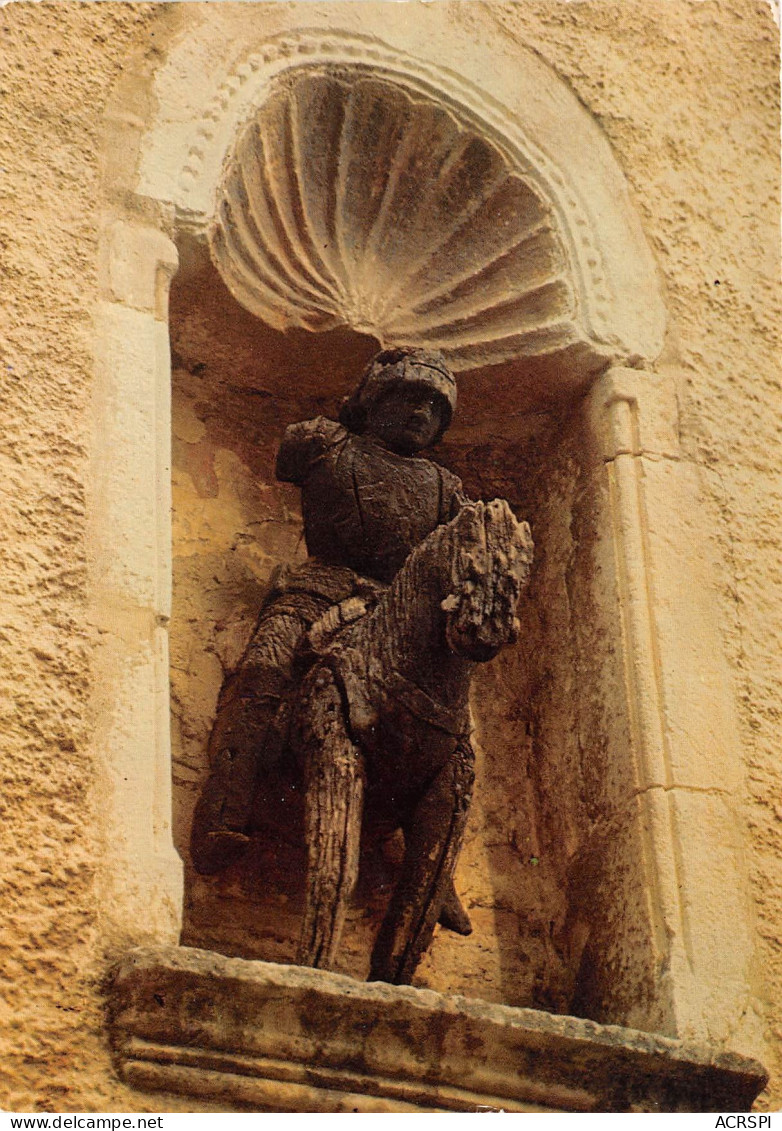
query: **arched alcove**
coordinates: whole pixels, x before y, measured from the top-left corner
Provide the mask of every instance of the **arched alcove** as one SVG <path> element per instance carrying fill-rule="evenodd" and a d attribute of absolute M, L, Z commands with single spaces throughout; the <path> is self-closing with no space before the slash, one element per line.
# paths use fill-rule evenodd
<path fill-rule="evenodd" d="M 156 437 L 156 459 L 147 462 L 145 512 L 157 534 L 144 540 L 127 517 L 127 485 L 117 475 L 95 507 L 113 537 L 102 540 L 105 561 L 128 554 L 102 599 L 145 609 L 160 649 L 154 654 L 134 612 L 122 639 L 131 670 L 147 680 L 117 691 L 112 708 L 117 764 L 133 759 L 131 696 L 153 695 L 157 710 L 149 775 L 164 801 L 170 753 L 161 720 L 168 706 L 165 655 L 169 587 L 166 469 L 169 374 L 165 272 L 181 261 L 171 305 L 179 498 L 174 577 L 190 573 L 173 624 L 175 702 L 179 801 L 177 844 L 185 845 L 188 807 L 203 767 L 203 746 L 223 668 L 236 654 L 273 562 L 299 552 L 294 493 L 274 486 L 270 473 L 275 437 L 288 421 L 333 408 L 378 340 L 439 341 L 459 371 L 461 410 L 441 454 L 477 495 L 503 494 L 534 521 L 538 569 L 524 609 L 525 646 L 480 678 L 476 703 L 486 785 L 464 856 L 462 880 L 474 885 L 480 930 L 445 958 L 441 933 L 423 979 L 457 975 L 455 987 L 473 995 L 558 1009 L 674 1035 L 726 1034 L 747 990 L 745 939 L 723 950 L 698 859 L 714 853 L 739 906 L 743 898 L 738 838 L 695 814 L 719 770 L 722 813 L 737 773 L 732 720 L 709 691 L 723 678 L 716 656 L 712 615 L 673 584 L 676 553 L 664 540 L 666 507 L 691 506 L 694 488 L 681 466 L 672 386 L 647 369 L 661 350 L 664 316 L 656 273 L 622 175 L 599 128 L 551 69 L 494 30 L 481 51 L 438 5 L 417 5 L 412 20 L 389 24 L 373 5 L 313 7 L 306 28 L 295 8 L 267 12 L 261 29 L 246 6 L 195 6 L 151 80 L 144 114 L 113 124 L 113 145 L 135 155 L 116 164 L 107 197 L 105 304 L 99 337 L 104 401 L 97 452 L 112 464 L 112 406 L 127 398 Z M 211 937 L 191 916 L 185 940 L 250 953 L 231 939 L 230 907 L 248 896 L 247 882 L 234 873 L 201 893 L 226 915 Z M 178 899 L 175 867 L 154 892 L 142 882 L 116 913 L 126 923 L 134 897 L 156 906 Z M 683 694 L 675 649 L 681 624 L 697 643 Z M 162 844 L 169 832 L 158 799 L 149 843 Z M 681 722 L 695 711 L 709 737 L 693 743 Z M 107 825 L 128 826 L 119 783 Z M 450 217 L 443 189 L 452 171 L 462 194 Z M 358 922 L 347 955 L 356 954 L 372 920 Z M 126 446 L 141 479 L 145 460 L 131 436 Z M 681 830 L 695 821 L 700 839 L 688 848 Z M 148 798 L 142 789 L 132 809 L 144 822 Z M 411 292 L 392 283 L 399 270 Z"/>
<path fill-rule="evenodd" d="M 475 497 L 506 496 L 532 523 L 549 559 L 571 520 L 572 498 L 540 487 L 579 452 L 564 442 L 573 399 L 616 354 L 589 332 L 579 298 L 582 281 L 570 250 L 575 239 L 539 172 L 472 110 L 415 81 L 416 76 L 354 60 L 302 62 L 295 59 L 261 86 L 224 157 L 211 217 L 198 236 L 178 236 L 181 266 L 173 287 L 170 318 L 174 363 L 174 602 L 171 634 L 174 722 L 175 840 L 187 866 L 192 804 L 206 771 L 205 748 L 220 683 L 247 643 L 271 570 L 303 553 L 297 492 L 274 482 L 273 459 L 284 425 L 322 412 L 332 416 L 377 344 L 431 344 L 444 350 L 469 404 L 442 455 Z M 440 932 L 417 983 L 511 1004 L 569 1011 L 584 937 L 568 918 L 568 869 L 589 838 L 583 775 L 560 740 L 572 722 L 565 707 L 569 647 L 559 636 L 568 600 L 555 577 L 539 572 L 535 599 L 545 616 L 527 606 L 527 632 L 522 645 L 479 676 L 474 712 L 481 744 L 478 797 L 458 877 L 476 927 L 469 940 Z M 301 914 L 303 850 L 296 794 L 276 781 L 260 794 L 254 850 L 246 862 L 218 878 L 201 879 L 186 866 L 184 942 L 236 955 L 291 962 Z M 391 842 L 366 853 L 355 913 L 349 922 L 339 970 L 364 978 L 371 944 L 395 877 L 399 846 Z M 560 782 L 556 807 L 544 796 L 552 779 Z M 540 736 L 533 736 L 535 714 L 547 716 Z M 205 229 L 214 266 L 205 257 Z M 531 694 L 538 682 L 555 688 Z"/>
<path fill-rule="evenodd" d="M 294 959 L 301 912 L 303 859 L 297 800 L 275 779 L 261 794 L 256 815 L 258 830 L 250 856 L 218 878 L 199 878 L 189 866 L 188 842 L 193 805 L 206 771 L 206 746 L 222 676 L 236 663 L 252 630 L 266 583 L 275 566 L 301 559 L 304 551 L 297 489 L 275 482 L 275 451 L 285 424 L 323 412 L 333 415 L 378 341 L 342 328 L 322 333 L 276 331 L 242 309 L 229 294 L 202 247 L 182 247 L 183 266 L 172 287 L 170 320 L 173 363 L 173 606 L 171 630 L 175 843 L 186 864 L 184 942 L 225 953 L 274 961 Z M 573 962 L 565 937 L 567 866 L 577 842 L 559 848 L 541 826 L 540 785 L 564 766 L 556 756 L 542 778 L 531 764 L 529 670 L 535 649 L 546 651 L 549 632 L 538 629 L 534 642 L 529 639 L 479 676 L 474 712 L 480 729 L 479 787 L 458 879 L 476 928 L 468 940 L 441 931 L 417 983 L 511 1004 L 566 1009 L 570 1000 Z M 509 496 L 520 514 L 531 515 L 546 542 L 550 522 L 534 492 L 535 483 L 560 449 L 556 426 L 566 408 L 518 416 L 504 437 L 496 437 L 485 404 L 437 456 L 460 472 L 472 497 Z M 365 978 L 371 943 L 394 880 L 399 845 L 370 845 L 354 910 L 347 928 L 338 969 Z M 565 821 L 565 780 L 559 788 L 561 819 Z M 567 818 L 577 819 L 578 804 L 569 797 Z M 570 792 L 577 796 L 580 782 L 568 774 Z M 553 507 L 560 523 L 569 521 L 564 509 Z"/>

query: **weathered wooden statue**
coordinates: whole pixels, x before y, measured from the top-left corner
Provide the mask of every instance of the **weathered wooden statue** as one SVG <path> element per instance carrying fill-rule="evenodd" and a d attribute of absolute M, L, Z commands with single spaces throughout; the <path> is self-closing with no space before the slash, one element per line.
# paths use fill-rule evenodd
<path fill-rule="evenodd" d="M 309 559 L 303 565 L 276 578 L 241 662 L 224 682 L 209 743 L 210 774 L 196 806 L 191 839 L 193 865 L 203 874 L 218 872 L 242 855 L 248 846 L 256 790 L 286 752 L 297 753 L 313 766 L 312 742 L 301 737 L 319 716 L 312 699 L 313 677 L 307 677 L 300 696 L 299 687 L 309 664 L 333 668 L 343 648 L 335 630 L 373 610 L 415 548 L 470 506 L 457 477 L 419 454 L 438 440 L 449 425 L 456 402 L 456 385 L 440 353 L 416 349 L 383 350 L 370 364 L 356 391 L 343 403 L 339 423 L 322 417 L 288 427 L 278 454 L 277 476 L 300 486 Z M 452 929 L 468 934 L 470 923 L 454 892 L 449 872 L 456 855 L 452 836 L 443 881 L 432 887 L 426 913 Z M 332 931 L 327 945 L 303 943 L 302 960 L 313 965 L 330 961 L 339 931 Z M 423 620 L 420 630 L 409 620 L 410 647 L 423 646 L 430 621 Z M 450 667 L 432 653 L 431 681 L 439 687 Z M 312 886 L 306 921 L 322 915 L 314 909 Z M 333 905 L 338 918 L 344 914 L 344 900 Z M 402 822 L 409 844 L 417 835 Z M 343 893 L 352 882 L 347 874 L 340 881 Z M 347 835 L 343 849 L 353 843 L 354 830 Z M 291 717 L 296 711 L 296 725 L 291 742 Z M 330 901 L 327 879 L 321 897 Z M 313 876 L 324 869 L 313 863 Z"/>
<path fill-rule="evenodd" d="M 309 639 L 317 657 L 303 684 L 294 719 L 291 740 L 305 767 L 308 887 L 299 958 L 301 965 L 332 966 L 357 873 L 364 792 L 373 794 L 375 809 L 384 809 L 404 831 L 405 851 L 401 872 L 372 954 L 370 980 L 408 983 L 429 943 L 445 900 L 452 895 L 452 876 L 466 823 L 474 776 L 468 701 L 470 679 L 475 663 L 488 661 L 517 636 L 516 605 L 533 557 L 528 524 L 518 522 L 504 500 L 466 505 L 448 525 L 435 529 L 411 555 L 375 608 L 349 626 L 356 598 L 314 626 Z"/>

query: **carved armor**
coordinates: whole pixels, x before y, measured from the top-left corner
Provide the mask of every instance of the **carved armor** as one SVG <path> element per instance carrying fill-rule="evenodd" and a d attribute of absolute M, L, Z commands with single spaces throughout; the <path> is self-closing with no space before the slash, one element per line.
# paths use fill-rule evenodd
<path fill-rule="evenodd" d="M 458 477 L 425 458 L 398 455 L 368 436 L 356 436 L 334 421 L 320 417 L 288 427 L 277 457 L 277 478 L 301 486 L 305 536 L 309 554 L 330 565 L 348 566 L 360 574 L 387 583 L 392 580 L 412 550 L 437 526 L 450 521 L 467 500 Z"/>

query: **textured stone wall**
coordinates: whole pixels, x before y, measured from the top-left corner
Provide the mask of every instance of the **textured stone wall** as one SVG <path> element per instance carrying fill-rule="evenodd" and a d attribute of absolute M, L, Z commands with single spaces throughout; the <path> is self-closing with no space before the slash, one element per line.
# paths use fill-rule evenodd
<path fill-rule="evenodd" d="M 145 1101 L 119 1085 L 111 1071 L 100 985 L 106 973 L 100 940 L 96 934 L 96 810 L 89 713 L 91 631 L 87 621 L 87 504 L 94 304 L 97 296 L 97 241 L 102 107 L 130 54 L 151 51 L 169 16 L 158 5 L 12 4 L 0 11 L 3 65 L 0 122 L 3 208 L 0 229 L 4 296 L 2 316 L 2 490 L 0 494 L 5 551 L 0 573 L 2 591 L 2 831 L 4 948 L 0 1060 L 4 1066 L 1 1105 L 5 1110 L 166 1110 L 169 1101 Z"/>
<path fill-rule="evenodd" d="M 631 187 L 665 283 L 671 322 L 667 359 L 681 372 L 682 442 L 686 453 L 700 465 L 713 535 L 724 564 L 720 591 L 721 619 L 738 701 L 748 788 L 744 802 L 750 834 L 750 865 L 758 916 L 757 927 L 772 1072 L 779 1074 L 781 947 L 779 853 L 780 819 L 779 719 L 780 557 L 775 522 L 780 510 L 778 404 L 779 319 L 778 188 L 775 166 L 778 143 L 778 71 L 775 56 L 778 33 L 765 3 L 707 2 L 694 4 L 655 3 L 641 7 L 615 3 L 526 6 L 491 10 L 513 36 L 537 49 L 568 80 L 604 128 Z M 780 1085 L 772 1082 L 771 1107 Z"/>
<path fill-rule="evenodd" d="M 101 807 L 89 717 L 91 631 L 87 617 L 90 396 L 100 190 L 101 114 L 123 69 L 154 71 L 190 6 L 65 3 L 14 3 L 0 10 L 3 59 L 0 156 L 5 182 L 0 234 L 4 279 L 2 378 L 4 488 L 0 504 L 10 552 L 0 570 L 3 593 L 3 857 L 8 873 L 6 1000 L 0 1050 L 4 1071 L 0 1107 L 13 1110 L 176 1110 L 187 1105 L 174 1098 L 138 1096 L 116 1083 L 103 1025 L 104 950 L 96 931 L 95 818 Z M 733 675 L 748 777 L 746 809 L 761 971 L 757 990 L 767 1009 L 768 1066 L 776 1076 L 762 1105 L 779 1106 L 782 1065 L 782 949 L 779 942 L 782 888 L 778 849 L 782 793 L 778 755 L 779 707 L 777 642 L 782 634 L 776 405 L 778 368 L 777 31 L 764 0 L 608 0 L 565 4 L 550 1 L 508 5 L 443 5 L 443 18 L 465 23 L 479 46 L 485 27 L 501 25 L 510 40 L 535 50 L 565 79 L 602 126 L 628 181 L 663 278 L 672 325 L 664 361 L 681 375 L 682 444 L 702 470 L 708 512 L 723 568 L 718 577 L 724 639 Z M 204 439 L 217 424 L 199 416 L 197 357 L 175 357 L 175 492 L 225 522 L 226 508 L 245 520 L 249 506 L 277 530 L 277 547 L 296 551 L 291 494 L 239 497 L 235 459 L 268 475 L 269 447 L 226 455 L 212 466 Z M 220 675 L 220 656 L 212 653 L 192 659 L 215 692 Z M 351 374 L 344 341 L 332 375 L 335 389 Z M 253 559 L 242 573 L 263 581 L 267 564 Z M 462 471 L 474 462 L 474 452 L 453 457 Z M 231 581 L 231 568 L 218 553 L 221 580 Z M 468 843 L 464 864 L 482 871 Z M 212 608 L 213 624 L 226 617 L 227 605 Z M 174 672 L 175 708 L 185 693 Z M 178 529 L 182 546 L 201 535 Z M 252 545 L 228 547 L 252 560 Z M 404 18 L 403 6 L 389 5 L 390 18 Z M 182 554 L 177 579 L 187 576 L 187 554 Z M 255 590 L 236 593 L 249 606 Z M 483 686 L 506 678 L 500 668 Z M 234 646 L 226 623 L 226 657 Z"/>

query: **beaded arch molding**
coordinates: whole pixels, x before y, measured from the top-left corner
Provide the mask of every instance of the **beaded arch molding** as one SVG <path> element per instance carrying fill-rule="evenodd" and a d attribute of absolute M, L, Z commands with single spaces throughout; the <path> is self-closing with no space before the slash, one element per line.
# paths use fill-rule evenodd
<path fill-rule="evenodd" d="M 211 229 L 214 258 L 237 299 L 260 316 L 275 322 L 264 303 L 253 303 L 239 281 L 249 262 L 257 258 L 257 246 L 248 249 L 215 251 L 221 240 L 218 211 L 230 196 L 225 184 L 236 172 L 236 151 L 275 96 L 315 80 L 338 82 L 340 77 L 401 92 L 411 105 L 433 109 L 450 119 L 458 133 L 471 134 L 501 158 L 508 177 L 525 184 L 551 217 L 552 243 L 559 249 L 560 273 L 571 291 L 566 319 L 571 325 L 564 336 L 587 345 L 598 358 L 627 361 L 635 351 L 613 324 L 611 286 L 592 221 L 577 191 L 543 149 L 529 138 L 516 118 L 501 103 L 450 69 L 421 61 L 388 46 L 368 35 L 310 30 L 284 33 L 255 50 L 224 80 L 203 115 L 179 178 L 178 215 L 183 225 L 202 231 Z M 443 345 L 457 370 L 475 364 L 469 349 L 464 357 L 446 341 Z M 551 349 L 543 337 L 539 347 L 533 338 L 530 347 L 515 353 Z M 493 356 L 489 341 L 489 361 L 507 360 L 517 347 L 511 343 L 508 355 Z M 375 326 L 375 331 L 391 345 L 395 335 Z M 312 264 L 305 264 L 305 284 L 312 283 Z M 350 324 L 354 311 L 342 311 L 342 324 Z M 308 325 L 283 316 L 277 324 Z M 224 270 L 232 259 L 236 269 Z"/>

